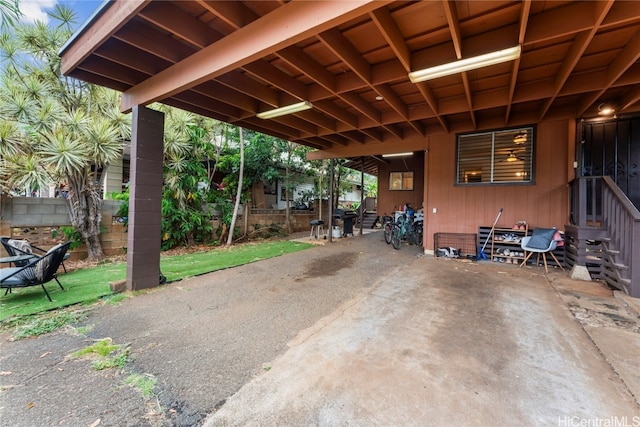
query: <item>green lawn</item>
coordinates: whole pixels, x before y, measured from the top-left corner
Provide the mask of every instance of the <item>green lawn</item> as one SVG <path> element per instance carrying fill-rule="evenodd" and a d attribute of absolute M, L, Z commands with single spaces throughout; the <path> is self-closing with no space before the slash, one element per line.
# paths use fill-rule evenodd
<path fill-rule="evenodd" d="M 49 302 L 40 286 L 18 289 L 7 295 L 0 295 L 0 321 L 13 316 L 23 316 L 80 303 L 86 304 L 95 302 L 100 298 L 111 294 L 109 282 L 126 279 L 126 263 L 106 263 L 98 266 L 60 274 L 59 279 L 66 290 L 62 291 L 54 280 L 45 285 L 54 302 Z M 279 241 L 248 244 L 226 248 L 217 248 L 212 251 L 161 257 L 161 270 L 169 282 L 231 267 L 245 264 L 309 248 L 311 244 L 289 241 Z"/>

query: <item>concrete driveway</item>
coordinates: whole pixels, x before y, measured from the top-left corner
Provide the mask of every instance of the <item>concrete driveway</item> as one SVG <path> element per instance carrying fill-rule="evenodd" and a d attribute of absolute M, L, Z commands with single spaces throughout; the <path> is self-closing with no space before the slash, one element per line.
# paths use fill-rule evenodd
<path fill-rule="evenodd" d="M 609 291 L 600 292 L 619 316 L 630 320 L 630 327 L 620 330 L 615 325 L 603 333 L 609 340 L 601 350 L 568 306 L 565 300 L 573 298 L 573 308 L 580 309 L 581 291 L 602 285 L 568 280 L 565 273 L 552 272 L 547 279 L 542 268 L 527 268 L 489 263 L 466 263 L 423 256 L 383 275 L 371 288 L 301 333 L 289 344 L 291 348 L 273 364 L 270 370 L 247 384 L 206 421 L 206 426 L 233 425 L 395 425 L 544 425 L 573 426 L 616 421 L 635 426 L 640 425 L 640 408 L 632 393 L 639 393 L 637 376 L 640 354 L 640 344 L 637 313 Z M 608 357 L 622 349 L 630 358 L 621 362 L 632 368 L 624 379 Z"/>
<path fill-rule="evenodd" d="M 32 339 L 12 341 L 8 331 L 0 335 L 0 425 L 16 427 L 63 426 L 186 426 L 255 425 L 266 426 L 347 425 L 362 426 L 475 425 L 640 426 L 638 399 L 640 395 L 640 322 L 632 300 L 622 298 L 598 283 L 575 282 L 557 270 L 545 277 L 542 268 L 519 268 L 514 265 L 443 260 L 422 255 L 417 247 L 403 246 L 399 251 L 384 243 L 378 232 L 173 283 L 120 302 L 91 309 L 80 328 L 67 328 Z M 129 348 L 129 360 L 124 369 L 94 370 L 91 359 L 73 357 L 73 353 L 105 338 Z M 157 381 L 150 396 L 144 397 L 128 381 L 132 374 Z"/>

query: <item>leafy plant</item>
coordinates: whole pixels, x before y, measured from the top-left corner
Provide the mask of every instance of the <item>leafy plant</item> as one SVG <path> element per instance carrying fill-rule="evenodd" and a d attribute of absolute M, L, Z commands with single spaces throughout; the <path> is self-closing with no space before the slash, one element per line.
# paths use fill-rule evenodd
<path fill-rule="evenodd" d="M 129 352 L 129 348 L 125 346 L 113 344 L 111 338 L 105 338 L 85 348 L 72 353 L 71 357 L 82 357 L 86 356 L 98 358 L 92 363 L 93 369 L 100 370 L 114 368 L 118 368 L 123 369 L 128 359 Z"/>
<path fill-rule="evenodd" d="M 83 239 L 81 233 L 72 226 L 60 226 L 60 230 L 65 237 L 65 241 L 70 241 L 72 242 L 69 247 L 69 251 L 70 250 L 74 249 L 82 245 Z"/>
<path fill-rule="evenodd" d="M 125 383 L 134 387 L 139 390 L 143 397 L 150 397 L 153 393 L 153 391 L 157 383 L 157 379 L 149 374 L 131 374 L 125 381 Z"/>
<path fill-rule="evenodd" d="M 29 337 L 38 336 L 78 322 L 86 316 L 80 312 L 73 310 L 61 310 L 48 313 L 44 315 L 33 318 L 20 318 L 15 321 L 16 328 L 13 334 L 13 339 L 17 340 Z"/>

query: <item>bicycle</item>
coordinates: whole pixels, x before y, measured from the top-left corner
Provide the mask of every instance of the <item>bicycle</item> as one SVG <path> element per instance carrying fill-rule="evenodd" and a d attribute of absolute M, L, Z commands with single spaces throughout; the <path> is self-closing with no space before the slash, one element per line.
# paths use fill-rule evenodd
<path fill-rule="evenodd" d="M 402 240 L 406 239 L 410 245 L 422 245 L 423 235 L 423 221 L 414 221 L 413 216 L 409 216 L 407 220 L 407 215 L 403 214 L 398 221 L 394 223 L 391 235 L 391 242 L 394 248 L 398 250 L 400 248 Z"/>
<path fill-rule="evenodd" d="M 386 243 L 389 244 L 391 243 L 391 236 L 394 225 L 393 217 L 385 215 L 384 217 L 383 215 L 383 224 L 382 229 L 383 227 L 384 238 Z"/>

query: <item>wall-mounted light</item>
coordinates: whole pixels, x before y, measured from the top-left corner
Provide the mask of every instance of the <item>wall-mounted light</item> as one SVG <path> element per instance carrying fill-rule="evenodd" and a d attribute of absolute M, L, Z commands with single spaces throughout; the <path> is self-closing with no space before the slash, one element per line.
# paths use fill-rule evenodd
<path fill-rule="evenodd" d="M 413 154 L 413 152 L 401 152 L 403 153 L 399 153 L 383 154 L 382 157 L 384 158 L 399 157 L 403 157 L 412 156 Z"/>
<path fill-rule="evenodd" d="M 609 104 L 605 103 L 601 103 L 598 107 L 598 114 L 603 116 L 607 116 L 612 115 L 615 113 L 615 109 Z"/>
<path fill-rule="evenodd" d="M 297 103 L 286 106 L 263 112 L 257 114 L 256 116 L 261 119 L 269 119 L 285 115 L 291 114 L 309 109 L 313 107 L 312 103 L 308 101 L 304 101 Z"/>
<path fill-rule="evenodd" d="M 505 62 L 519 58 L 521 53 L 521 46 L 518 45 L 513 47 L 477 56 L 456 61 L 449 63 L 420 70 L 409 73 L 409 79 L 414 83 L 420 82 L 462 72 L 480 68 Z"/>

